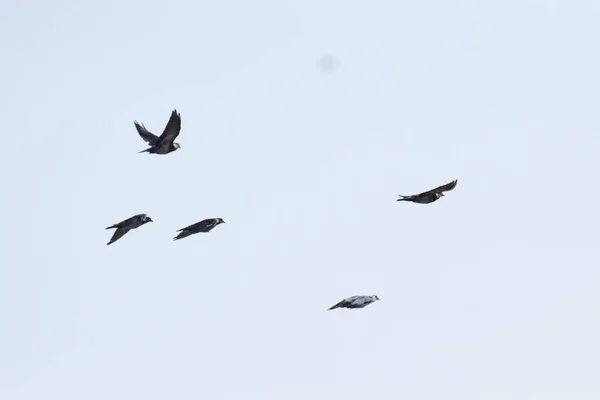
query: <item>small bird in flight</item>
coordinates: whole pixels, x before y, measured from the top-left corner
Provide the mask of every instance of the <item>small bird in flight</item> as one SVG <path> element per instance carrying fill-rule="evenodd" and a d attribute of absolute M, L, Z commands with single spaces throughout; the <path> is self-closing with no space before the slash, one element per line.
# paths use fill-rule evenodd
<path fill-rule="evenodd" d="M 221 218 L 209 218 L 186 227 L 181 229 L 175 232 L 181 232 L 172 240 L 177 240 L 182 239 L 191 235 L 202 232 L 204 233 L 208 232 L 214 228 L 218 225 L 226 222 Z"/>
<path fill-rule="evenodd" d="M 375 295 L 368 296 L 361 295 L 357 296 L 352 296 L 341 301 L 328 309 L 328 310 L 332 310 L 338 308 L 349 308 L 354 309 L 359 308 L 363 308 L 372 303 L 380 299 Z"/>
<path fill-rule="evenodd" d="M 180 148 L 179 143 L 174 143 L 175 138 L 179 135 L 181 128 L 181 121 L 180 114 L 175 110 L 173 110 L 169 120 L 161 136 L 159 137 L 147 130 L 143 124 L 140 125 L 137 121 L 133 122 L 141 138 L 148 143 L 151 147 L 138 153 L 148 152 L 152 154 L 157 154 L 164 155 L 173 152 Z"/>
<path fill-rule="evenodd" d="M 397 201 L 409 201 L 415 203 L 424 204 L 428 204 L 437 201 L 440 197 L 444 196 L 443 192 L 451 190 L 455 188 L 457 184 L 457 180 L 454 181 L 425 192 L 419 194 L 406 196 L 398 195 L 402 198 L 397 199 Z"/>
<path fill-rule="evenodd" d="M 149 222 L 153 222 L 153 220 L 145 214 L 139 214 L 132 217 L 113 225 L 106 228 L 106 229 L 117 228 L 110 241 L 106 244 L 109 245 L 120 239 L 123 236 L 132 229 L 135 229 Z"/>

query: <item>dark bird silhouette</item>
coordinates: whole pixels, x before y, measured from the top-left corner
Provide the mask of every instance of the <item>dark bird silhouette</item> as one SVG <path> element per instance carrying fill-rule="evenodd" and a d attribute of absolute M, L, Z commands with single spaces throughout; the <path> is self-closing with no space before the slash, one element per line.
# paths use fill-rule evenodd
<path fill-rule="evenodd" d="M 226 222 L 221 218 L 209 218 L 181 229 L 175 232 L 181 232 L 172 240 L 177 240 L 182 239 L 191 235 L 202 232 L 205 233 L 210 231 L 218 225 Z"/>
<path fill-rule="evenodd" d="M 110 240 L 107 244 L 108 246 L 118 240 L 132 229 L 135 229 L 149 222 L 153 222 L 153 220 L 145 214 L 139 214 L 132 217 L 113 225 L 106 228 L 109 229 L 116 228 L 115 232 Z"/>
<path fill-rule="evenodd" d="M 352 296 L 348 298 L 341 301 L 328 309 L 328 310 L 332 310 L 338 308 L 348 308 L 352 309 L 363 308 L 372 303 L 380 299 L 376 295 L 368 296 L 361 295 L 359 296 Z"/>
<path fill-rule="evenodd" d="M 169 120 L 161 136 L 159 137 L 147 130 L 143 124 L 141 125 L 136 121 L 133 122 L 141 138 L 148 143 L 151 147 L 138 153 L 148 152 L 152 154 L 157 154 L 164 155 L 173 152 L 180 148 L 179 143 L 174 143 L 174 141 L 179 134 L 181 129 L 181 121 L 180 114 L 175 110 L 173 110 Z"/>
<path fill-rule="evenodd" d="M 424 204 L 428 204 L 437 201 L 440 197 L 444 196 L 443 192 L 451 190 L 455 188 L 457 184 L 457 180 L 454 181 L 425 192 L 419 194 L 406 196 L 398 195 L 402 198 L 397 199 L 397 201 L 409 201 L 415 203 Z"/>

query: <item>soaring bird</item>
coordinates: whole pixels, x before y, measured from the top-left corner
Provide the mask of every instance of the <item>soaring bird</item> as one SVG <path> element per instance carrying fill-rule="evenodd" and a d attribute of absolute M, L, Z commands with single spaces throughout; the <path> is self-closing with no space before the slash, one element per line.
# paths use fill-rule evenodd
<path fill-rule="evenodd" d="M 164 155 L 173 152 L 180 148 L 179 143 L 174 143 L 175 138 L 179 135 L 181 128 L 181 118 L 179 113 L 175 110 L 173 110 L 169 120 L 161 136 L 159 137 L 147 130 L 143 124 L 140 125 L 137 121 L 133 122 L 141 138 L 148 143 L 151 147 L 138 153 L 148 152 L 152 154 L 159 154 Z"/>
<path fill-rule="evenodd" d="M 172 240 L 177 240 L 182 239 L 191 235 L 202 232 L 204 233 L 208 232 L 214 228 L 218 225 L 226 222 L 221 218 L 209 218 L 186 227 L 181 229 L 175 232 L 181 232 Z"/>
<path fill-rule="evenodd" d="M 107 245 L 109 245 L 120 239 L 123 236 L 132 229 L 135 229 L 149 222 L 153 222 L 153 220 L 145 214 L 138 214 L 118 223 L 108 227 L 105 229 L 117 228 Z"/>
<path fill-rule="evenodd" d="M 375 295 L 368 296 L 361 295 L 357 296 L 352 296 L 341 301 L 327 310 L 332 310 L 338 308 L 349 308 L 354 309 L 359 308 L 363 308 L 372 303 L 380 299 Z"/>
<path fill-rule="evenodd" d="M 398 195 L 402 198 L 397 199 L 397 201 L 408 201 L 421 204 L 428 204 L 437 201 L 440 197 L 444 196 L 443 192 L 451 190 L 455 188 L 457 184 L 457 180 L 455 180 L 446 184 L 425 192 L 419 194 L 406 196 Z"/>

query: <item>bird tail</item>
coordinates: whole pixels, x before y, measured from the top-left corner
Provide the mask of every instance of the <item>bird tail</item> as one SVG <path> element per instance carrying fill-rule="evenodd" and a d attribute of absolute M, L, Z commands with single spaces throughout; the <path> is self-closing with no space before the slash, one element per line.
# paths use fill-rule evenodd
<path fill-rule="evenodd" d="M 331 310 L 339 308 L 344 304 L 344 300 L 341 301 L 328 309 L 329 310 Z"/>
<path fill-rule="evenodd" d="M 118 228 L 117 224 L 115 224 L 113 225 L 105 228 L 105 229 Z"/>
<path fill-rule="evenodd" d="M 177 240 L 182 239 L 191 235 L 191 233 L 187 231 L 181 231 L 177 236 L 173 238 L 173 240 Z"/>
<path fill-rule="evenodd" d="M 150 148 L 147 149 L 139 152 L 138 153 L 148 152 L 152 149 Z"/>
<path fill-rule="evenodd" d="M 397 201 L 408 201 L 408 198 L 409 196 L 397 195 L 401 198 L 397 199 Z"/>

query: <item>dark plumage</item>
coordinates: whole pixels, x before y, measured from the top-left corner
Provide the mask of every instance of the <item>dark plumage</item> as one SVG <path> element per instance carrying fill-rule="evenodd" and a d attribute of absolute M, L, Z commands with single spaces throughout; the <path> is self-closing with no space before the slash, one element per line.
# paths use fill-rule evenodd
<path fill-rule="evenodd" d="M 181 232 L 172 240 L 177 240 L 182 239 L 191 235 L 202 232 L 204 233 L 208 232 L 214 228 L 218 225 L 226 222 L 221 218 L 209 218 L 181 229 L 176 232 Z"/>
<path fill-rule="evenodd" d="M 139 214 L 132 217 L 113 225 L 105 228 L 108 229 L 116 228 L 116 230 L 109 242 L 106 244 L 109 245 L 120 239 L 123 236 L 132 229 L 135 229 L 149 222 L 153 222 L 153 220 L 145 214 Z"/>
<path fill-rule="evenodd" d="M 147 130 L 143 124 L 141 125 L 136 121 L 133 122 L 141 138 L 148 143 L 151 147 L 138 153 L 148 152 L 152 154 L 160 154 L 162 155 L 170 153 L 180 148 L 179 144 L 174 142 L 175 138 L 179 135 L 181 128 L 181 121 L 180 114 L 175 110 L 173 110 L 169 120 L 161 136 L 159 137 Z"/>
<path fill-rule="evenodd" d="M 340 308 L 348 308 L 352 309 L 363 308 L 372 303 L 380 299 L 375 295 L 366 296 L 364 295 L 358 295 L 356 296 L 352 296 L 341 301 L 328 309 L 329 310 Z"/>
<path fill-rule="evenodd" d="M 451 190 L 455 188 L 457 184 L 457 180 L 454 181 L 425 192 L 419 194 L 406 196 L 398 195 L 402 198 L 397 199 L 397 201 L 409 201 L 415 203 L 424 204 L 428 204 L 437 201 L 440 197 L 444 196 L 443 192 Z"/>

